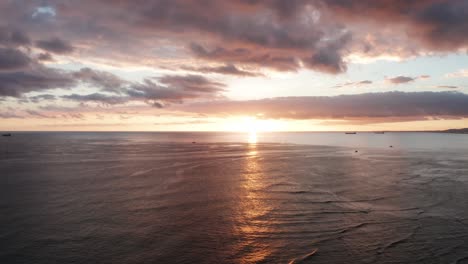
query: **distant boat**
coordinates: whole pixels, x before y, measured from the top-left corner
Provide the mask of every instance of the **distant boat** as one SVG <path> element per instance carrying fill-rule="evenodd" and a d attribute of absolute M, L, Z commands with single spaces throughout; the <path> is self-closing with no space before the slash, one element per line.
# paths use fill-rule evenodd
<path fill-rule="evenodd" d="M 2 134 L 2 136 L 6 137 L 10 137 L 11 135 L 11 133 L 5 133 L 7 134 Z"/>
<path fill-rule="evenodd" d="M 378 131 L 373 133 L 377 134 L 384 134 L 386 132 L 380 131 Z"/>
<path fill-rule="evenodd" d="M 355 132 L 345 132 L 345 134 L 358 134 Z"/>

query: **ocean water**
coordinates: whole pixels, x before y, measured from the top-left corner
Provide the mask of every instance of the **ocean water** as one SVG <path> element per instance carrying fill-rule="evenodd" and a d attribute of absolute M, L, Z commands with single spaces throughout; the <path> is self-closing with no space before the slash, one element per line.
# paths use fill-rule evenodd
<path fill-rule="evenodd" d="M 254 135 L 235 133 L 14 133 L 12 137 L 1 137 L 0 145 L 0 263 L 283 263 L 468 263 L 468 135 L 428 133 L 399 133 L 346 135 L 342 133 L 269 133 Z"/>

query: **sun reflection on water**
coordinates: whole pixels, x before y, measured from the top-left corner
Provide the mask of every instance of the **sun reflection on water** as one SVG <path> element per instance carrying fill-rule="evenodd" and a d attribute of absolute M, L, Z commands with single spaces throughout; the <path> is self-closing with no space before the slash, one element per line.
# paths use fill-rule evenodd
<path fill-rule="evenodd" d="M 246 151 L 247 155 L 244 160 L 244 164 L 241 177 L 241 187 L 242 191 L 241 198 L 236 216 L 236 231 L 240 237 L 243 237 L 242 243 L 239 246 L 239 250 L 247 250 L 239 263 L 255 263 L 263 261 L 269 257 L 272 253 L 272 249 L 267 245 L 259 240 L 259 236 L 272 232 L 271 227 L 271 221 L 267 216 L 273 208 L 268 202 L 268 194 L 264 192 L 267 184 L 267 178 L 265 174 L 262 162 L 262 158 L 258 151 L 257 138 L 257 133 L 249 133 L 249 139 Z"/>

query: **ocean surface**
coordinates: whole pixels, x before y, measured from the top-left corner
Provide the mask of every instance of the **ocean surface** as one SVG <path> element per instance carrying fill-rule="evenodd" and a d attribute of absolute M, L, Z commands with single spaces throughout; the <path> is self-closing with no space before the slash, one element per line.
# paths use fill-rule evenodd
<path fill-rule="evenodd" d="M 359 133 L 355 135 L 340 133 L 270 133 L 259 134 L 223 133 L 24 133 L 0 138 L 0 263 L 52 264 L 57 263 L 135 264 L 148 263 L 468 263 L 468 135 L 429 133 Z"/>

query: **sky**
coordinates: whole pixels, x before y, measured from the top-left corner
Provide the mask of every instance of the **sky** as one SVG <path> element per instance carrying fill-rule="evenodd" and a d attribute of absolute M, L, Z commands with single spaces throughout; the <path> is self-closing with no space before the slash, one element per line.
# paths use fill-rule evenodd
<path fill-rule="evenodd" d="M 79 0 L 0 0 L 0 130 L 6 131 L 312 131 L 439 130 L 468 127 L 468 0 L 422 0 L 414 1 L 392 0 L 287 0 L 118 0 Z"/>

